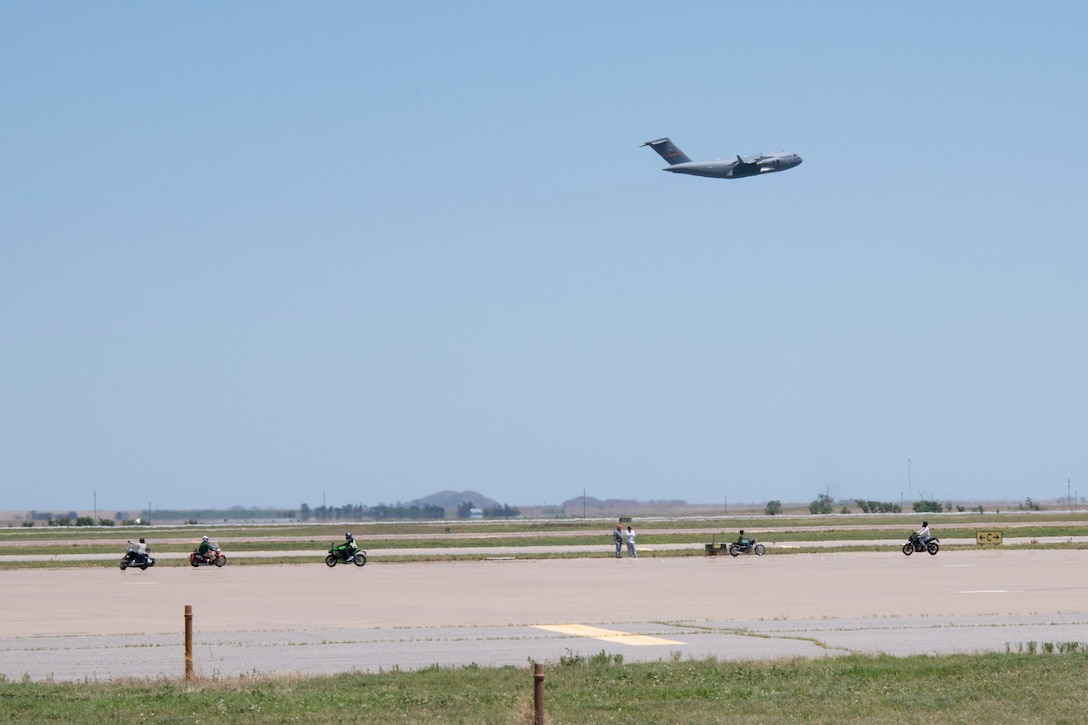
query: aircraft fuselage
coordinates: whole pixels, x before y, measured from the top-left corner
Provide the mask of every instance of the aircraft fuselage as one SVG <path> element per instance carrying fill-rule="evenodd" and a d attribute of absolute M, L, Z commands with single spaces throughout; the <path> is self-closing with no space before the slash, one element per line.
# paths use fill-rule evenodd
<path fill-rule="evenodd" d="M 751 162 L 729 161 L 688 162 L 667 167 L 662 170 L 676 173 L 717 178 L 740 178 L 787 170 L 800 164 L 803 160 L 795 154 L 757 156 L 758 161 Z"/>
<path fill-rule="evenodd" d="M 789 152 L 762 154 L 746 158 L 739 156 L 732 160 L 704 161 L 692 161 L 666 137 L 645 143 L 671 164 L 662 170 L 670 172 L 705 177 L 735 179 L 787 170 L 802 163 L 802 158 L 797 154 Z"/>

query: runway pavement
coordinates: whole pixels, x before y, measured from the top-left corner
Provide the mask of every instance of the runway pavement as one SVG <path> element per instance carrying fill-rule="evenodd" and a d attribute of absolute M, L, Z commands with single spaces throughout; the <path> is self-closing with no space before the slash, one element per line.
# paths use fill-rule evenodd
<path fill-rule="evenodd" d="M 164 567 L 140 570 L 66 569 L 0 571 L 0 674 L 7 678 L 74 680 L 134 677 L 180 677 L 183 672 L 183 610 L 188 603 L 194 610 L 194 658 L 197 674 L 206 677 L 283 673 L 312 674 L 418 668 L 434 665 L 520 665 L 606 651 L 629 661 L 713 657 L 727 660 L 827 656 L 850 652 L 906 654 L 1005 650 L 1034 642 L 1088 642 L 1088 552 L 1064 550 L 955 550 L 935 556 L 876 553 L 800 554 L 762 557 L 595 558 L 390 564 L 375 558 L 364 568 L 315 564 L 212 568 Z"/>

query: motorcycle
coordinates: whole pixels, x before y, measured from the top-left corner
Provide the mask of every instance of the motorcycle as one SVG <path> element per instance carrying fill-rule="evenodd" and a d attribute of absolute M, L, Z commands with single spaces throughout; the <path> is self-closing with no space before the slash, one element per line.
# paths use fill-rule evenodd
<path fill-rule="evenodd" d="M 219 547 L 213 544 L 207 555 L 202 555 L 196 551 L 190 553 L 189 558 L 190 564 L 194 567 L 204 566 L 213 564 L 217 567 L 221 567 L 225 565 L 226 561 L 226 556 L 222 554 Z"/>
<path fill-rule="evenodd" d="M 927 551 L 931 555 L 936 555 L 939 550 L 939 539 L 932 537 L 929 541 L 924 543 L 917 533 L 911 533 L 906 544 L 903 545 L 902 550 L 905 555 L 909 556 L 915 551 L 920 552 Z"/>
<path fill-rule="evenodd" d="M 765 553 L 765 545 L 757 543 L 756 539 L 754 537 L 743 540 L 742 542 L 730 544 L 729 552 L 734 558 L 742 554 L 754 554 L 757 556 L 763 556 Z"/>
<path fill-rule="evenodd" d="M 325 562 L 328 567 L 334 567 L 339 563 L 344 563 L 353 562 L 356 566 L 361 567 L 365 565 L 367 560 L 365 551 L 360 548 L 354 541 L 336 545 L 332 545 L 329 550 Z"/>
<path fill-rule="evenodd" d="M 149 566 L 154 566 L 155 562 L 154 558 L 150 556 L 149 551 L 141 552 L 136 544 L 129 540 L 127 549 L 120 563 L 120 570 L 125 571 L 129 566 L 138 567 L 142 570 L 146 570 Z"/>

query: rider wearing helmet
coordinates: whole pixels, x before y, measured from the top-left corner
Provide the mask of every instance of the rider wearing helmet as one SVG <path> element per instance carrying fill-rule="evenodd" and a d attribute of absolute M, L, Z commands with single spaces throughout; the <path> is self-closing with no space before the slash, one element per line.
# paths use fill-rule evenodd
<path fill-rule="evenodd" d="M 746 546 L 748 542 L 744 535 L 744 531 L 742 528 L 739 532 L 738 538 L 736 543 L 742 547 Z"/>
<path fill-rule="evenodd" d="M 204 535 L 196 553 L 206 559 L 210 559 L 209 553 L 213 548 L 208 536 Z"/>
<path fill-rule="evenodd" d="M 922 528 L 917 532 L 917 536 L 921 542 L 923 546 L 931 540 L 932 536 L 928 525 L 928 521 L 922 521 Z"/>

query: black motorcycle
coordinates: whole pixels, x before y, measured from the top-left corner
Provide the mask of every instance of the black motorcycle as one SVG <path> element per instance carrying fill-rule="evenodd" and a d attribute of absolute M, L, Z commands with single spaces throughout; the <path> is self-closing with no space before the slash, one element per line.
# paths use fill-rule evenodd
<path fill-rule="evenodd" d="M 765 546 L 757 542 L 756 538 L 752 537 L 739 542 L 731 544 L 729 548 L 729 552 L 732 556 L 736 557 L 742 554 L 754 554 L 757 556 L 763 556 L 765 553 Z"/>
<path fill-rule="evenodd" d="M 347 563 L 351 562 L 360 567 L 364 566 L 367 560 L 365 551 L 360 548 L 353 540 L 339 545 L 332 545 L 324 562 L 330 567 L 334 567 L 339 563 Z"/>
<path fill-rule="evenodd" d="M 920 536 L 916 532 L 909 535 L 907 543 L 903 545 L 902 550 L 905 555 L 909 556 L 914 552 L 923 552 L 927 551 L 930 555 L 936 555 L 939 550 L 939 539 L 935 538 L 931 538 L 928 542 L 923 542 Z"/>
<path fill-rule="evenodd" d="M 150 556 L 149 550 L 141 552 L 133 542 L 129 541 L 127 550 L 120 563 L 120 569 L 123 571 L 130 567 L 138 567 L 142 570 L 146 570 L 149 566 L 154 566 L 155 562 L 154 558 Z"/>

